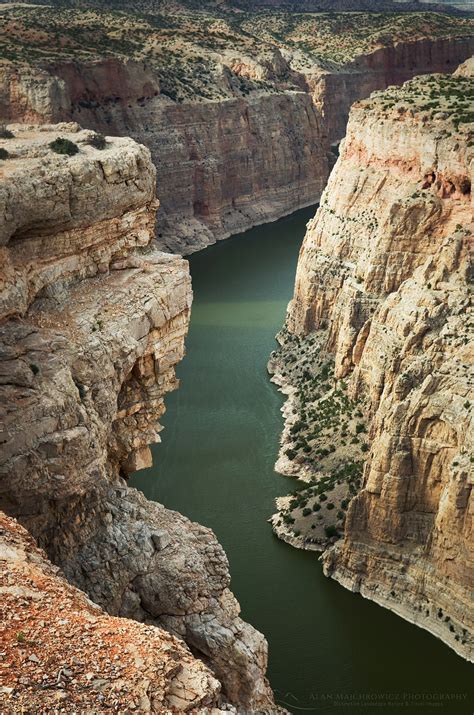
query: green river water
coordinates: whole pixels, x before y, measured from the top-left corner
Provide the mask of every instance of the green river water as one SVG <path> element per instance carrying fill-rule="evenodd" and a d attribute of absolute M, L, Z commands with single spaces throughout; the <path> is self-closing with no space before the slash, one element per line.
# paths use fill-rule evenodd
<path fill-rule="evenodd" d="M 298 253 L 313 207 L 227 240 L 190 257 L 194 299 L 185 360 L 178 366 L 181 388 L 168 396 L 162 444 L 153 448 L 155 467 L 135 474 L 131 482 L 149 497 L 213 529 L 229 558 L 233 590 L 242 605 L 242 616 L 265 634 L 269 643 L 269 679 L 278 700 L 294 713 L 432 713 L 469 715 L 474 712 L 474 669 L 434 637 L 324 577 L 316 554 L 296 550 L 275 538 L 267 521 L 274 509 L 274 498 L 293 489 L 293 481 L 273 472 L 282 424 L 282 397 L 269 379 L 265 368 L 292 293 Z"/>

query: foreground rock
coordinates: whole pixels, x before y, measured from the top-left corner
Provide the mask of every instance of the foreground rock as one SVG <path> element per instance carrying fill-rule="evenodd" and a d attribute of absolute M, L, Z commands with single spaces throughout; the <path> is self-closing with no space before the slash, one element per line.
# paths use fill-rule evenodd
<path fill-rule="evenodd" d="M 262 635 L 239 618 L 239 607 L 230 590 L 227 558 L 211 531 L 147 499 L 126 485 L 127 474 L 152 463 L 148 445 L 159 440 L 159 418 L 164 410 L 164 394 L 178 385 L 173 368 L 183 355 L 192 294 L 187 263 L 181 258 L 157 252 L 150 243 L 154 234 L 155 177 L 148 150 L 128 139 L 108 139 L 101 150 L 101 138 L 72 124 L 37 127 L 9 126 L 13 137 L 3 140 L 10 156 L 1 164 L 3 266 L 0 384 L 3 426 L 0 495 L 1 509 L 18 518 L 70 580 L 110 613 L 162 626 L 182 638 L 212 670 L 222 686 L 222 700 L 253 711 L 273 706 L 273 700 L 265 676 L 268 649 Z M 58 137 L 70 141 L 79 151 L 72 156 L 55 154 L 49 143 Z M 205 692 L 214 703 L 219 687 Z"/>
<path fill-rule="evenodd" d="M 83 592 L 70 585 L 37 547 L 29 533 L 14 520 L 0 513 L 0 560 L 2 564 L 1 590 L 3 669 L 0 700 L 3 713 L 38 712 L 178 712 L 223 712 L 217 708 L 221 685 L 210 670 L 192 655 L 181 640 L 158 628 L 124 619 L 111 617 L 89 600 Z"/>
<path fill-rule="evenodd" d="M 351 501 L 338 532 L 344 536 L 323 554 L 325 573 L 438 636 L 465 658 L 473 659 L 473 627 L 472 590 L 474 583 L 472 521 L 473 368 L 472 327 L 469 293 L 472 222 L 471 190 L 473 150 L 471 141 L 473 88 L 468 62 L 455 77 L 436 75 L 415 79 L 402 87 L 375 94 L 352 108 L 346 139 L 315 218 L 310 222 L 298 266 L 294 297 L 289 308 L 283 352 L 295 357 L 281 365 L 277 355 L 272 363 L 292 380 L 291 362 L 299 358 L 299 342 L 317 344 L 334 362 L 328 383 L 346 383 L 348 398 L 361 404 L 361 416 L 370 423 L 361 488 Z M 307 453 L 293 443 L 293 459 L 312 460 L 312 442 Z M 307 407 L 304 421 L 310 430 L 321 421 L 320 409 L 314 417 Z M 335 431 L 331 438 L 337 450 L 341 448 L 341 435 Z M 316 359 L 309 349 L 309 369 L 315 369 Z M 361 420 L 360 438 L 365 431 Z"/>

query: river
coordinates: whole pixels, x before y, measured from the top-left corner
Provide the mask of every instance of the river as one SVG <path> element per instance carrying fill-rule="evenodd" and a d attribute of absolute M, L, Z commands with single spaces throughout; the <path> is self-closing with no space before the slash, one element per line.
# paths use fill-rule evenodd
<path fill-rule="evenodd" d="M 136 474 L 130 482 L 149 497 L 213 529 L 229 557 L 233 591 L 241 603 L 243 617 L 264 633 L 269 643 L 269 679 L 278 700 L 292 712 L 330 713 L 334 715 L 371 712 L 465 714 L 474 712 L 473 668 L 434 637 L 324 577 L 316 554 L 296 550 L 275 538 L 267 521 L 274 510 L 274 498 L 293 489 L 294 482 L 273 472 L 282 420 L 280 409 L 284 400 L 267 377 L 266 365 L 292 293 L 298 253 L 313 206 L 272 224 L 257 227 L 191 256 L 190 261 L 194 299 L 186 356 L 176 371 L 182 383 L 178 391 L 168 396 L 162 444 L 153 447 L 155 467 Z"/>

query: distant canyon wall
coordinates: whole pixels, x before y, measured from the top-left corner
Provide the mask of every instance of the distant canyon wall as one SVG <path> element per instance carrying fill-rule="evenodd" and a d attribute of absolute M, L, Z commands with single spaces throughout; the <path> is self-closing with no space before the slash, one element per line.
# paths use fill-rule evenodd
<path fill-rule="evenodd" d="M 162 247 L 173 252 L 190 253 L 218 240 L 261 223 L 274 220 L 297 209 L 317 202 L 327 181 L 333 160 L 329 146 L 344 137 L 349 107 L 354 101 L 390 84 L 397 84 L 419 73 L 453 68 L 474 52 L 474 40 L 452 38 L 399 43 L 392 47 L 382 48 L 340 69 L 328 72 L 316 68 L 304 75 L 291 71 L 301 91 L 280 90 L 276 81 L 275 92 L 253 92 L 245 97 L 213 101 L 176 103 L 160 94 L 159 82 L 150 69 L 137 62 L 122 63 L 114 59 L 88 64 L 67 63 L 51 65 L 43 70 L 3 68 L 0 80 L 0 115 L 12 121 L 59 121 L 72 119 L 108 135 L 129 135 L 150 148 L 157 171 L 161 207 L 158 215 L 157 238 Z"/>
<path fill-rule="evenodd" d="M 422 39 L 411 42 L 398 42 L 391 46 L 380 48 L 368 55 L 361 56 L 337 72 L 317 73 L 310 85 L 314 100 L 323 115 L 325 125 L 331 143 L 339 141 L 345 136 L 350 107 L 356 101 L 367 97 L 374 91 L 386 88 L 391 85 L 400 85 L 417 75 L 433 73 L 449 73 L 454 71 L 458 65 L 474 53 L 474 38 L 454 38 Z"/>

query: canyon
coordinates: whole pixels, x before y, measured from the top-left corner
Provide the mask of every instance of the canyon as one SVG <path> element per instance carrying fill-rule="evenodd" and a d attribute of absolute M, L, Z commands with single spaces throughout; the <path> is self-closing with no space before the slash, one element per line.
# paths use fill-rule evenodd
<path fill-rule="evenodd" d="M 94 147 L 95 133 L 71 123 L 39 126 L 9 125 L 8 158 L 2 161 L 0 197 L 2 208 L 2 337 L 1 362 L 2 442 L 0 508 L 24 526 L 69 582 L 87 594 L 97 606 L 69 586 L 32 545 L 32 539 L 14 520 L 2 517 L 3 592 L 13 601 L 11 614 L 24 607 L 42 612 L 43 624 L 50 610 L 55 619 L 62 598 L 75 605 L 72 622 L 60 623 L 59 633 L 81 633 L 91 648 L 104 636 L 103 651 L 117 629 L 125 635 L 117 644 L 119 659 L 130 634 L 131 663 L 119 689 L 104 658 L 94 671 L 100 687 L 91 694 L 93 707 L 115 700 L 118 708 L 130 686 L 132 701 L 144 711 L 160 712 L 163 702 L 174 712 L 194 711 L 196 707 L 261 710 L 275 707 L 265 675 L 267 652 L 265 637 L 239 618 L 239 606 L 230 589 L 227 558 L 211 531 L 129 489 L 125 478 L 131 472 L 150 464 L 150 444 L 158 441 L 164 394 L 177 387 L 174 366 L 183 357 L 192 296 L 188 265 L 182 258 L 158 252 L 154 245 L 155 173 L 148 149 L 127 138 L 108 139 L 102 148 Z M 21 623 L 21 639 L 9 614 L 5 640 L 18 668 L 6 669 L 5 712 L 18 712 L 22 701 L 36 702 L 44 670 L 35 668 L 22 689 L 22 669 L 42 656 L 31 644 L 51 646 L 56 661 L 64 644 L 39 629 L 37 615 Z M 71 156 L 55 153 L 49 145 L 59 135 L 77 148 Z M 86 638 L 87 622 L 93 617 L 102 625 L 92 640 Z M 74 673 L 71 651 L 64 651 L 62 666 Z M 78 685 L 65 693 L 63 706 L 81 690 Z M 147 625 L 111 619 L 106 613 Z M 17 585 L 22 573 L 27 580 L 24 588 Z M 58 676 L 58 689 L 65 679 Z"/>
<path fill-rule="evenodd" d="M 0 14 L 7 38 L 0 69 L 1 177 L 0 378 L 2 442 L 0 473 L 0 551 L 7 660 L 2 694 L 7 714 L 25 707 L 120 709 L 130 705 L 143 712 L 280 712 L 266 677 L 268 655 L 266 637 L 240 617 L 240 606 L 231 589 L 228 558 L 211 530 L 152 500 L 129 485 L 129 476 L 152 465 L 151 445 L 159 443 L 165 395 L 180 385 L 174 370 L 183 357 L 193 297 L 188 263 L 181 257 L 255 225 L 273 220 L 322 199 L 316 216 L 310 221 L 298 265 L 294 296 L 269 369 L 288 398 L 278 470 L 302 480 L 294 494 L 280 499 L 272 523 L 276 534 L 296 547 L 321 551 L 325 574 L 436 635 L 466 660 L 473 660 L 472 565 L 472 328 L 469 299 L 472 210 L 472 59 L 451 75 L 429 74 L 453 69 L 473 53 L 472 25 L 467 20 L 419 13 L 404 19 L 363 19 L 356 38 L 347 32 L 347 17 L 323 18 L 320 23 L 343 23 L 336 43 L 328 46 L 323 32 L 313 34 L 315 17 L 266 16 L 146 17 L 83 14 L 68 33 L 69 15 L 59 16 L 56 8 L 10 8 Z M 60 137 L 67 153 L 52 148 Z"/>
<path fill-rule="evenodd" d="M 324 572 L 346 587 L 382 605 L 437 636 L 466 659 L 473 661 L 473 541 L 472 534 L 473 352 L 470 289 L 472 278 L 472 63 L 470 59 L 453 75 L 428 75 L 375 94 L 352 106 L 346 138 L 315 217 L 310 221 L 299 259 L 294 294 L 280 339 L 281 347 L 269 364 L 275 380 L 290 397 L 285 408 L 286 424 L 278 468 L 305 479 L 304 487 L 282 502 L 273 523 L 276 532 L 295 546 L 323 551 Z M 328 510 L 345 483 L 347 500 L 336 517 Z M 326 526 L 326 539 L 318 540 L 311 537 L 321 520 Z M 321 452 L 320 441 L 335 448 Z"/>
<path fill-rule="evenodd" d="M 423 73 L 452 70 L 474 52 L 472 25 L 468 19 L 425 13 L 389 16 L 361 14 L 356 30 L 349 14 L 331 16 L 274 14 L 213 13 L 211 19 L 177 14 L 149 16 L 148 24 L 126 15 L 121 21 L 112 15 L 65 15 L 61 25 L 56 9 L 34 8 L 25 19 L 18 8 L 3 13 L 4 27 L 9 33 L 0 74 L 0 116 L 11 122 L 45 122 L 74 121 L 109 136 L 130 136 L 150 149 L 157 172 L 160 204 L 156 236 L 161 249 L 186 255 L 252 226 L 269 222 L 319 200 L 335 159 L 335 145 L 344 137 L 350 104 L 373 92 Z M 44 36 L 35 53 L 29 40 L 37 22 Z M 88 54 L 83 47 L 91 44 L 91 33 L 98 37 Z"/>

